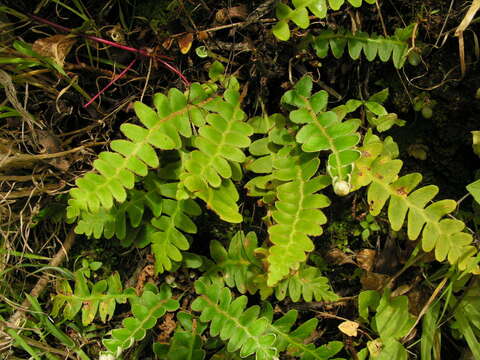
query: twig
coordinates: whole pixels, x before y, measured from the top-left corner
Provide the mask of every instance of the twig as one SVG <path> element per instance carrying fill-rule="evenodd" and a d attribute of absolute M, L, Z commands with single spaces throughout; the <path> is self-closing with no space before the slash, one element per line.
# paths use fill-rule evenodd
<path fill-rule="evenodd" d="M 4 171 L 19 168 L 31 167 L 32 164 L 48 159 L 51 159 L 65 156 L 71 153 L 77 152 L 84 149 L 88 147 L 96 146 L 105 144 L 105 142 L 95 142 L 87 144 L 68 150 L 60 152 L 34 155 L 20 154 L 3 158 L 3 160 L 0 156 L 0 170 Z"/>
<path fill-rule="evenodd" d="M 43 193 L 49 193 L 57 191 L 63 188 L 66 185 L 61 183 L 62 184 L 49 184 L 42 187 L 24 190 L 5 192 L 7 193 L 0 193 L 0 200 L 9 200 L 23 198 L 28 197 L 37 196 Z"/>

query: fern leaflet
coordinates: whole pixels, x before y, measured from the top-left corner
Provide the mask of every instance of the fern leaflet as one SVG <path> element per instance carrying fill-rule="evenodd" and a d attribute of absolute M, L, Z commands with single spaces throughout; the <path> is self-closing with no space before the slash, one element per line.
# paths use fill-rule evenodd
<path fill-rule="evenodd" d="M 275 203 L 275 208 L 272 212 L 272 217 L 276 223 L 268 229 L 272 245 L 267 258 L 269 265 L 267 285 L 273 286 L 289 273 L 291 269 L 297 269 L 300 264 L 306 261 L 306 252 L 310 252 L 315 248 L 309 236 L 318 236 L 322 234 L 321 226 L 328 220 L 320 209 L 329 206 L 330 202 L 328 198 L 316 192 L 329 185 L 330 181 L 328 176 L 315 176 L 320 162 L 314 154 L 296 153 L 287 147 L 284 152 L 277 158 L 273 165 L 275 178 L 286 182 L 276 188 L 277 201 Z"/>
<path fill-rule="evenodd" d="M 123 351 L 127 349 L 133 345 L 135 341 L 140 341 L 145 337 L 148 330 L 154 327 L 158 319 L 164 315 L 167 311 L 174 311 L 178 309 L 179 305 L 178 301 L 171 299 L 171 289 L 167 286 L 162 286 L 158 293 L 154 290 L 153 286 L 148 287 L 146 286 L 142 295 L 138 297 L 133 297 L 129 300 L 131 301 L 132 316 L 122 320 L 123 328 L 115 329 L 111 331 L 111 338 L 102 340 L 104 345 L 107 349 L 109 354 L 119 357 Z"/>
<path fill-rule="evenodd" d="M 316 152 L 329 149 L 331 153 L 328 159 L 327 170 L 331 176 L 335 192 L 340 195 L 348 194 L 348 189 L 339 189 L 337 183 L 346 182 L 348 187 L 350 174 L 353 168 L 353 163 L 359 158 L 360 154 L 354 147 L 360 141 L 360 136 L 356 131 L 360 124 L 360 119 L 352 119 L 341 121 L 346 112 L 354 111 L 361 105 L 360 101 L 351 100 L 337 112 L 331 111 L 325 111 L 328 103 L 328 93 L 323 90 L 311 95 L 312 79 L 307 76 L 297 82 L 293 89 L 285 93 L 282 98 L 282 102 L 299 108 L 290 112 L 290 120 L 297 124 L 306 124 L 296 133 L 296 141 L 302 145 L 302 150 L 306 152 Z"/>
<path fill-rule="evenodd" d="M 255 232 L 250 232 L 246 235 L 240 231 L 235 234 L 230 241 L 228 250 L 223 247 L 220 242 L 214 240 L 210 242 L 210 254 L 216 264 L 212 269 L 216 272 L 220 271 L 227 286 L 231 287 L 236 287 L 241 294 L 245 294 L 248 290 L 249 294 L 254 294 L 257 290 L 257 286 L 255 282 L 256 277 L 263 271 L 260 261 L 256 258 L 254 252 L 257 247 L 257 238 Z"/>
<path fill-rule="evenodd" d="M 193 138 L 193 145 L 198 149 L 191 152 L 186 156 L 184 169 L 184 173 L 180 175 L 180 180 L 186 189 L 206 202 L 208 207 L 215 211 L 223 220 L 230 222 L 241 222 L 242 218 L 237 209 L 238 192 L 230 179 L 239 179 L 241 175 L 240 164 L 244 162 L 246 157 L 241 149 L 249 146 L 253 129 L 244 121 L 246 116 L 239 106 L 241 98 L 238 89 L 238 82 L 232 78 L 222 98 L 218 98 L 203 107 L 211 112 L 206 117 L 207 124 L 199 128 L 198 135 Z"/>
<path fill-rule="evenodd" d="M 315 16 L 321 19 L 327 17 L 327 0 L 292 0 L 293 8 L 281 2 L 278 3 L 276 9 L 276 15 L 279 20 L 272 30 L 274 34 L 278 39 L 286 41 L 290 38 L 289 20 L 293 22 L 302 29 L 306 29 L 310 24 L 309 11 Z M 332 10 L 337 11 L 345 2 L 345 0 L 328 0 L 328 4 Z M 362 0 L 348 0 L 348 3 L 355 7 L 360 7 L 362 4 Z M 370 4 L 374 4 L 376 0 L 363 0 Z"/>
<path fill-rule="evenodd" d="M 329 359 L 340 351 L 343 347 L 343 343 L 339 341 L 333 341 L 317 348 L 313 343 L 307 344 L 308 339 L 316 329 L 318 321 L 315 317 L 303 323 L 292 331 L 292 327 L 296 322 L 298 318 L 298 312 L 295 310 L 290 310 L 284 315 L 269 326 L 268 330 L 272 333 L 276 335 L 276 340 L 275 345 L 279 352 L 288 351 L 289 354 L 303 360 L 315 359 L 322 360 Z M 267 311 L 270 320 L 273 312 L 269 305 Z M 265 317 L 268 315 L 264 313 Z"/>
<path fill-rule="evenodd" d="M 127 217 L 129 218 L 130 226 L 136 228 L 140 226 L 144 217 L 145 207 L 149 208 L 154 216 L 160 216 L 162 212 L 162 198 L 156 190 L 143 191 L 132 189 L 127 192 L 127 200 L 119 206 L 108 209 L 101 208 L 96 212 L 81 211 L 79 220 L 75 228 L 76 234 L 83 234 L 96 239 L 103 237 L 109 239 L 115 235 L 118 239 L 123 240 L 127 235 Z"/>
<path fill-rule="evenodd" d="M 53 308 L 51 313 L 54 317 L 58 316 L 63 307 L 63 316 L 67 319 L 72 320 L 81 310 L 82 314 L 82 322 L 85 326 L 91 323 L 94 319 L 98 311 L 98 313 L 102 322 L 105 322 L 112 318 L 117 303 L 125 303 L 132 294 L 127 293 L 122 291 L 122 284 L 118 273 L 114 273 L 106 280 L 101 280 L 97 282 L 90 288 L 83 271 L 77 271 L 75 274 L 75 290 L 74 292 L 67 280 L 61 280 L 57 282 L 57 293 L 53 299 Z"/>
<path fill-rule="evenodd" d="M 386 37 L 374 34 L 370 35 L 366 33 L 362 32 L 354 34 L 347 30 L 342 29 L 335 32 L 331 30 L 324 30 L 312 39 L 312 45 L 318 57 L 323 58 L 327 57 L 330 48 L 335 58 L 340 59 L 343 55 L 347 46 L 348 48 L 348 54 L 354 61 L 360 57 L 362 50 L 367 60 L 372 61 L 378 56 L 382 62 L 388 62 L 391 58 L 396 69 L 402 68 L 407 58 L 409 47 L 409 39 L 412 35 L 414 27 L 411 25 L 403 29 L 397 29 L 392 37 Z"/>
<path fill-rule="evenodd" d="M 355 189 L 365 186 L 369 186 L 367 195 L 371 215 L 378 215 L 389 199 L 388 218 L 393 230 L 399 231 L 407 218 L 407 234 L 410 240 L 415 240 L 422 234 L 421 242 L 423 250 L 427 252 L 435 250 L 435 256 L 438 261 L 448 260 L 451 264 L 457 264 L 460 270 L 466 270 L 476 273 L 480 273 L 480 269 L 474 256 L 478 252 L 472 244 L 472 235 L 463 231 L 465 227 L 463 221 L 445 217 L 456 209 L 456 204 L 454 200 L 443 200 L 434 202 L 427 206 L 439 191 L 437 186 L 431 185 L 425 186 L 413 191 L 422 180 L 421 174 L 414 173 L 398 177 L 403 161 L 391 157 L 388 147 L 376 136 L 369 133 L 365 138 L 363 147 L 361 148 L 362 156 L 356 163 L 356 167 L 352 176 L 352 184 Z"/>
<path fill-rule="evenodd" d="M 328 282 L 328 278 L 323 276 L 318 268 L 310 266 L 304 265 L 303 264 L 297 273 L 280 282 L 275 289 L 276 298 L 281 301 L 285 299 L 287 292 L 292 302 L 298 302 L 302 297 L 304 301 L 309 302 L 313 300 L 318 301 L 334 301 L 338 299 L 338 297 L 331 289 Z"/>
<path fill-rule="evenodd" d="M 240 296 L 234 300 L 229 289 L 223 286 L 222 281 L 217 278 L 211 279 L 201 278 L 195 282 L 195 289 L 198 296 L 191 305 L 192 310 L 201 312 L 200 320 L 204 322 L 211 322 L 210 327 L 210 332 L 211 336 L 215 336 L 219 335 L 222 340 L 228 341 L 227 350 L 230 352 L 240 350 L 240 357 L 246 357 L 255 354 L 257 360 L 273 360 L 277 355 L 277 351 L 273 346 L 276 336 L 272 334 L 264 335 L 269 323 L 267 319 L 263 317 L 259 317 L 260 309 L 258 306 L 253 306 L 245 310 L 248 300 L 246 296 Z"/>

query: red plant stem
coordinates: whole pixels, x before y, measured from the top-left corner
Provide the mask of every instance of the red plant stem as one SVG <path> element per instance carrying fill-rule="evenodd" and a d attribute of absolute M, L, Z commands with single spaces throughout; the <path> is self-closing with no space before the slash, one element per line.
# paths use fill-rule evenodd
<path fill-rule="evenodd" d="M 185 85 L 189 87 L 190 83 L 187 79 L 181 72 L 179 69 L 163 60 L 162 59 L 173 61 L 173 58 L 163 55 L 151 54 L 143 49 L 139 49 L 119 44 L 105 39 L 90 35 L 84 34 L 78 34 L 84 37 L 93 41 L 101 43 L 124 50 L 136 53 L 146 57 L 152 57 L 159 62 L 165 67 L 179 76 Z M 31 18 L 39 22 L 50 26 L 65 32 L 72 32 L 72 29 L 55 23 L 46 19 L 37 16 L 32 14 L 28 14 Z M 98 95 L 99 95 L 108 88 L 112 84 L 110 84 L 105 88 Z M 85 106 L 84 107 L 88 106 L 92 102 L 92 98 Z M 119 76 L 112 81 L 118 80 Z M 122 77 L 125 71 L 125 70 L 121 73 Z M 131 66 L 129 65 L 126 70 L 128 70 Z"/>
<path fill-rule="evenodd" d="M 133 66 L 137 59 L 133 59 L 130 63 L 121 73 L 116 76 L 99 92 L 93 97 L 82 107 L 86 108 L 87 107 L 93 102 L 102 94 L 113 84 L 119 79 L 124 76 L 127 71 Z"/>
<path fill-rule="evenodd" d="M 173 58 L 163 55 L 153 55 L 142 49 L 139 49 L 123 45 L 105 39 L 90 35 L 84 34 L 78 34 L 84 37 L 93 41 L 105 44 L 124 50 L 136 53 L 146 57 L 150 57 L 161 58 L 172 61 Z M 31 18 L 39 22 L 50 26 L 65 32 L 72 32 L 72 29 L 55 23 L 43 18 L 37 16 L 32 14 L 28 14 Z"/>

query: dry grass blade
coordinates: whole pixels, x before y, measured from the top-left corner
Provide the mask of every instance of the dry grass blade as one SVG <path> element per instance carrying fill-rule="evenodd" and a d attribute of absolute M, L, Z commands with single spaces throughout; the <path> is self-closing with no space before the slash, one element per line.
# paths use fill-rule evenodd
<path fill-rule="evenodd" d="M 9 101 L 18 113 L 20 113 L 24 121 L 28 123 L 28 125 L 32 130 L 36 126 L 42 129 L 45 127 L 31 115 L 25 109 L 20 103 L 17 97 L 17 93 L 12 81 L 11 77 L 4 71 L 0 69 L 0 84 L 4 87 L 6 96 Z"/>
<path fill-rule="evenodd" d="M 76 237 L 74 230 L 72 229 L 68 234 L 64 243 L 61 249 L 57 252 L 48 265 L 50 267 L 56 267 L 62 264 L 66 257 L 69 251 L 73 245 Z M 20 323 L 21 323 L 25 313 L 29 308 L 31 304 L 26 298 L 22 303 L 20 308 L 16 310 L 14 314 L 10 318 L 7 322 L 8 326 L 14 327 L 18 327 Z M 45 289 L 48 283 L 49 279 L 48 273 L 44 273 L 40 278 L 30 293 L 31 297 L 38 297 Z"/>
<path fill-rule="evenodd" d="M 465 74 L 466 70 L 465 56 L 464 41 L 463 34 L 466 29 L 470 24 L 480 8 L 480 0 L 473 0 L 473 1 L 468 10 L 465 16 L 455 32 L 455 36 L 459 38 L 459 48 L 461 68 L 462 78 Z"/>

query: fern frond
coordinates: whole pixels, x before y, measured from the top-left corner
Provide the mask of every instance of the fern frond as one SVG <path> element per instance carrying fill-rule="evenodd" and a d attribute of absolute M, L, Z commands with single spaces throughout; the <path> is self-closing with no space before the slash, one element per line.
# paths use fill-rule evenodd
<path fill-rule="evenodd" d="M 321 19 L 327 17 L 327 0 L 292 0 L 292 4 L 293 8 L 281 2 L 277 4 L 276 11 L 276 15 L 279 20 L 272 30 L 274 34 L 278 39 L 286 41 L 290 38 L 289 20 L 293 22 L 302 29 L 306 29 L 310 24 L 309 11 L 315 16 Z M 345 2 L 345 0 L 328 0 L 328 4 L 332 10 L 337 11 Z M 362 0 L 348 0 L 348 3 L 355 7 L 360 7 L 362 4 Z M 374 4 L 376 0 L 363 0 L 369 4 Z"/>
<path fill-rule="evenodd" d="M 282 102 L 299 108 L 290 112 L 290 120 L 297 124 L 304 124 L 296 135 L 296 141 L 302 145 L 302 150 L 306 152 L 316 152 L 324 150 L 332 151 L 328 158 L 327 171 L 331 175 L 335 193 L 345 195 L 348 191 L 339 192 L 336 184 L 342 181 L 347 183 L 355 161 L 359 158 L 360 154 L 354 147 L 360 141 L 360 136 L 356 131 L 360 125 L 360 119 L 352 119 L 341 121 L 345 113 L 353 111 L 361 105 L 361 101 L 351 101 L 344 105 L 341 112 L 326 111 L 328 100 L 328 93 L 323 90 L 311 95 L 312 79 L 308 75 L 297 82 L 293 89 L 285 93 L 282 98 Z"/>
<path fill-rule="evenodd" d="M 115 235 L 118 239 L 123 240 L 127 234 L 127 218 L 128 216 L 130 227 L 137 228 L 141 224 L 144 217 L 145 207 L 149 208 L 154 216 L 159 217 L 162 212 L 162 196 L 155 190 L 142 191 L 133 189 L 127 192 L 127 200 L 119 206 L 108 209 L 101 208 L 96 212 L 81 211 L 75 230 L 76 234 L 83 234 L 96 239 L 103 237 L 109 239 Z"/>
<path fill-rule="evenodd" d="M 253 306 L 245 310 L 247 298 L 243 295 L 234 299 L 229 289 L 223 286 L 223 282 L 218 278 L 208 278 L 203 277 L 196 281 L 195 286 L 196 291 L 199 296 L 191 305 L 192 309 L 196 311 L 201 311 L 200 320 L 206 322 L 211 322 L 210 327 L 211 336 L 219 335 L 222 340 L 227 341 L 227 351 L 232 352 L 239 350 L 242 358 L 255 354 L 256 359 L 278 359 L 279 353 L 287 351 L 289 355 L 295 356 L 305 360 L 310 359 L 328 359 L 340 351 L 342 347 L 342 342 L 332 342 L 317 349 L 314 344 L 305 343 L 315 330 L 319 320 L 313 318 L 302 324 L 294 330 L 291 330 L 297 320 L 298 314 L 297 310 L 292 310 L 272 323 L 273 319 L 273 308 L 267 305 L 267 309 L 261 314 L 258 306 Z"/>
<path fill-rule="evenodd" d="M 292 331 L 292 328 L 298 319 L 298 311 L 294 310 L 290 310 L 284 315 L 268 327 L 268 331 L 276 335 L 275 347 L 281 352 L 288 351 L 288 354 L 302 360 L 325 360 L 329 359 L 338 353 L 343 347 L 343 343 L 339 341 L 333 341 L 317 348 L 313 343 L 305 343 L 316 329 L 318 322 L 317 318 L 312 318 L 302 324 Z"/>
<path fill-rule="evenodd" d="M 196 119 L 197 123 L 202 123 L 197 119 L 205 117 L 205 111 L 202 107 L 213 101 L 217 96 L 212 96 L 198 84 L 193 84 L 187 96 L 176 89 L 170 89 L 168 96 L 157 93 L 154 97 L 155 110 L 137 101 L 134 106 L 135 111 L 143 126 L 132 124 L 122 124 L 120 130 L 129 140 L 114 140 L 111 144 L 112 152 L 102 152 L 93 164 L 98 173 L 90 173 L 76 181 L 77 187 L 71 190 L 67 217 L 73 219 L 79 216 L 81 211 L 95 212 L 102 208 L 110 209 L 113 205 L 114 200 L 123 203 L 127 197 L 126 189 L 133 189 L 136 175 L 144 177 L 148 172 L 148 168 L 155 168 L 159 166 L 159 159 L 154 149 L 167 150 L 180 148 L 182 144 L 180 136 L 189 138 L 192 133 L 190 119 Z"/>
<path fill-rule="evenodd" d="M 238 231 L 231 239 L 229 245 L 228 250 L 223 247 L 221 243 L 215 240 L 210 242 L 210 254 L 216 265 L 213 270 L 221 272 L 225 284 L 231 288 L 236 287 L 241 294 L 245 294 L 248 291 L 251 295 L 257 291 L 257 287 L 254 282 L 257 275 L 263 271 L 260 261 L 256 258 L 254 252 L 257 247 L 257 236 L 253 231 L 245 235 L 242 231 Z"/>
<path fill-rule="evenodd" d="M 164 199 L 163 212 L 161 217 L 152 218 L 151 223 L 155 229 L 150 235 L 152 246 L 152 251 L 155 257 L 155 268 L 157 273 L 172 269 L 172 261 L 182 261 L 182 256 L 180 250 L 184 251 L 189 249 L 190 245 L 186 237 L 182 232 L 193 234 L 197 232 L 197 228 L 194 222 L 189 218 L 192 216 L 197 216 L 201 214 L 201 209 L 192 199 L 182 200 Z"/>
<path fill-rule="evenodd" d="M 331 49 L 333 56 L 338 59 L 343 56 L 346 47 L 348 47 L 348 54 L 353 60 L 357 60 L 363 52 L 368 61 L 372 61 L 378 56 L 382 62 L 388 62 L 391 58 L 396 69 L 400 69 L 404 64 L 407 58 L 409 47 L 409 40 L 412 35 L 414 27 L 411 25 L 403 29 L 397 29 L 394 35 L 390 37 L 385 37 L 381 35 L 369 34 L 363 32 L 353 33 L 345 29 L 341 29 L 337 31 L 327 30 L 323 30 L 317 36 L 313 37 L 312 44 L 313 48 L 319 58 L 325 58 L 328 54 L 328 50 Z"/>
<path fill-rule="evenodd" d="M 287 147 L 273 164 L 275 178 L 286 182 L 276 188 L 277 200 L 272 215 L 275 224 L 268 229 L 272 245 L 267 260 L 269 265 L 267 286 L 273 286 L 289 273 L 291 269 L 298 269 L 299 265 L 306 261 L 306 253 L 313 251 L 314 245 L 309 236 L 320 236 L 323 231 L 321 226 L 328 220 L 320 209 L 329 206 L 330 202 L 327 197 L 317 192 L 330 184 L 330 178 L 326 176 L 315 176 L 320 163 L 316 155 L 303 153 L 297 154 Z"/>
<path fill-rule="evenodd" d="M 360 148 L 362 155 L 357 162 L 352 178 L 352 183 L 354 190 L 368 185 L 367 197 L 371 215 L 378 215 L 388 201 L 388 218 L 393 230 L 398 231 L 407 221 L 407 234 L 410 240 L 416 240 L 421 234 L 421 242 L 423 250 L 427 252 L 435 250 L 435 256 L 438 261 L 448 260 L 451 264 L 457 264 L 460 270 L 468 270 L 469 272 L 480 273 L 480 269 L 475 258 L 477 251 L 472 244 L 472 235 L 464 231 L 465 225 L 462 221 L 446 216 L 455 210 L 457 203 L 453 200 L 442 200 L 430 203 L 439 191 L 438 187 L 430 185 L 415 189 L 422 180 L 421 174 L 413 173 L 399 177 L 398 175 L 403 165 L 401 160 L 392 158 L 386 145 L 377 137 L 369 133 L 366 137 L 362 148 Z"/>
<path fill-rule="evenodd" d="M 75 288 L 74 292 L 67 280 L 60 280 L 57 284 L 57 293 L 53 298 L 53 308 L 51 313 L 54 317 L 58 316 L 63 307 L 63 317 L 71 321 L 81 310 L 82 314 L 82 322 L 85 326 L 91 323 L 98 313 L 102 322 L 105 322 L 111 319 L 114 313 L 117 303 L 125 303 L 132 295 L 123 292 L 122 285 L 119 274 L 115 272 L 106 280 L 101 280 L 97 282 L 90 288 L 86 278 L 82 272 L 75 272 Z"/>
<path fill-rule="evenodd" d="M 147 189 L 158 194 L 162 197 L 161 208 L 161 213 L 154 213 L 150 221 L 139 236 L 142 240 L 141 242 L 143 246 L 150 244 L 152 245 L 152 252 L 155 258 L 155 269 L 157 273 L 161 273 L 167 270 L 171 270 L 173 261 L 178 262 L 182 260 L 182 251 L 188 250 L 190 246 L 188 239 L 184 234 L 196 234 L 197 228 L 192 218 L 203 213 L 200 207 L 193 199 L 177 200 L 176 195 L 178 191 L 179 182 L 166 182 L 152 172 L 145 180 L 145 185 Z"/>
<path fill-rule="evenodd" d="M 174 311 L 178 309 L 179 305 L 178 300 L 173 300 L 170 288 L 166 285 L 161 287 L 158 293 L 152 291 L 148 287 L 140 297 L 135 296 L 130 299 L 132 312 L 132 316 L 122 320 L 123 328 L 115 329 L 111 331 L 111 337 L 103 340 L 102 342 L 107 349 L 108 353 L 116 357 L 120 356 L 122 352 L 132 346 L 135 341 L 140 341 L 145 337 L 148 330 L 154 327 L 158 319 L 164 315 L 168 311 Z"/>
<path fill-rule="evenodd" d="M 186 189 L 206 202 L 208 206 L 220 216 L 223 220 L 231 222 L 240 222 L 242 218 L 237 209 L 238 194 L 231 180 L 236 178 L 239 174 L 240 164 L 244 162 L 246 157 L 241 149 L 250 146 L 250 137 L 253 133 L 253 129 L 244 121 L 246 116 L 240 106 L 241 97 L 238 88 L 238 83 L 232 79 L 229 87 L 224 93 L 223 98 L 218 98 L 203 107 L 211 112 L 206 117 L 207 124 L 199 128 L 198 135 L 194 137 L 192 143 L 197 149 L 188 154 L 185 162 L 184 173 L 179 177 Z"/>
<path fill-rule="evenodd" d="M 298 302 L 302 297 L 305 302 L 316 301 L 334 301 L 338 299 L 338 296 L 331 290 L 328 278 L 323 276 L 318 268 L 310 266 L 304 265 L 303 264 L 297 273 L 282 281 L 275 287 L 275 294 L 278 300 L 284 300 L 287 294 L 293 302 Z"/>
<path fill-rule="evenodd" d="M 220 336 L 221 339 L 228 342 L 227 349 L 230 352 L 240 351 L 240 356 L 245 357 L 255 354 L 256 360 L 273 360 L 277 355 L 277 351 L 273 346 L 275 339 L 275 334 L 265 334 L 270 321 L 263 317 L 259 317 L 260 309 L 258 306 L 253 306 L 245 310 L 248 301 L 247 297 L 243 295 L 234 299 L 229 289 L 225 287 L 220 279 L 216 278 L 213 279 L 201 278 L 195 282 L 195 289 L 198 296 L 191 305 L 192 310 L 201 312 L 200 320 L 204 322 L 210 322 L 210 332 L 211 336 Z"/>

